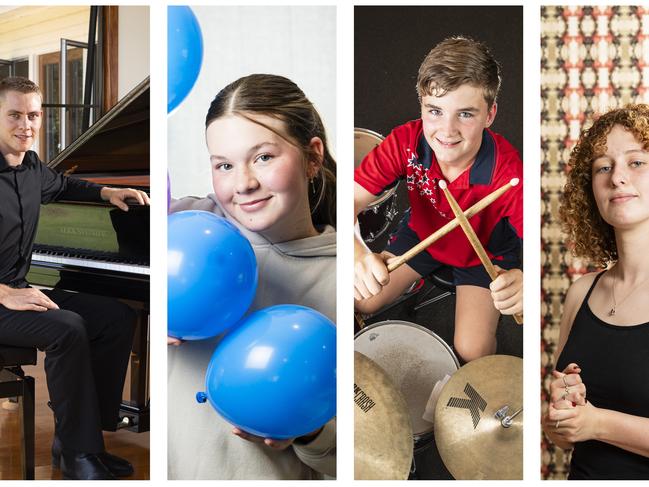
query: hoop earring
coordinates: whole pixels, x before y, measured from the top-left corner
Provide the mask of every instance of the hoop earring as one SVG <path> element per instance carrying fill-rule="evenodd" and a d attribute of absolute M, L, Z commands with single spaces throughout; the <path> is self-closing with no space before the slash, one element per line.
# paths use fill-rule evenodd
<path fill-rule="evenodd" d="M 326 183 L 324 171 L 321 171 L 321 182 L 322 180 L 320 191 L 317 200 L 313 206 L 312 211 L 311 209 L 311 214 L 314 214 L 322 202 L 324 198 L 325 194 L 325 189 Z M 312 184 L 313 194 L 316 194 L 315 182 L 315 178 L 311 179 Z"/>

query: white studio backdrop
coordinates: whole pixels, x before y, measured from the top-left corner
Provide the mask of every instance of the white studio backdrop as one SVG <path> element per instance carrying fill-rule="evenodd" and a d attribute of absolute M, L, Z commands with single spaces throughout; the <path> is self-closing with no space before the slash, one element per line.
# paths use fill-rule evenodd
<path fill-rule="evenodd" d="M 254 73 L 278 74 L 287 77 L 296 83 L 314 104 L 323 119 L 332 151 L 335 155 L 336 114 L 336 6 L 272 6 L 268 7 L 246 6 L 236 7 L 196 6 L 192 8 L 202 30 L 204 54 L 202 66 L 195 85 L 183 102 L 168 116 L 167 161 L 173 198 L 178 198 L 189 195 L 204 196 L 212 192 L 209 159 L 204 136 L 204 121 L 211 101 L 222 88 L 240 77 Z"/>

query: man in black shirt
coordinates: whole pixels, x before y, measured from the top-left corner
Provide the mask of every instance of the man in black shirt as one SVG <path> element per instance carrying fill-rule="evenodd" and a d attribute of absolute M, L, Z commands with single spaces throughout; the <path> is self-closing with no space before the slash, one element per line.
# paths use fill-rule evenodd
<path fill-rule="evenodd" d="M 53 464 L 61 467 L 64 479 L 111 479 L 132 474 L 133 468 L 127 461 L 109 454 L 104 449 L 102 430 L 112 431 L 116 429 L 123 386 L 131 348 L 135 320 L 133 311 L 121 302 L 102 297 L 59 290 L 41 291 L 30 287 L 26 280 L 41 205 L 61 199 L 83 201 L 107 201 L 123 210 L 128 211 L 127 199 L 135 199 L 141 204 L 150 204 L 147 195 L 139 190 L 103 187 L 89 182 L 64 176 L 49 169 L 30 148 L 38 136 L 42 118 L 40 88 L 26 78 L 6 78 L 0 82 L 0 343 L 17 346 L 36 347 L 46 352 L 45 368 L 49 393 L 56 423 L 52 452 Z"/>

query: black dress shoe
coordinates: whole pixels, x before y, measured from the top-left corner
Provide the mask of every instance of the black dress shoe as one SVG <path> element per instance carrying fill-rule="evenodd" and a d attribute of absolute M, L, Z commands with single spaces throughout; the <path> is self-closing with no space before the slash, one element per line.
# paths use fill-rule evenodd
<path fill-rule="evenodd" d="M 134 471 L 133 466 L 126 460 L 104 451 L 95 455 L 108 470 L 111 474 L 117 477 L 125 477 L 133 475 Z M 52 465 L 56 468 L 60 468 L 62 447 L 61 442 L 55 434 L 52 446 Z"/>
<path fill-rule="evenodd" d="M 101 461 L 108 469 L 111 473 L 117 477 L 127 477 L 133 475 L 134 469 L 131 463 L 124 459 L 104 451 L 104 452 L 97 454 L 98 457 Z"/>
<path fill-rule="evenodd" d="M 64 480 L 115 480 L 117 479 L 100 460 L 97 454 L 88 454 L 82 453 L 78 454 L 70 453 L 63 451 L 60 458 L 60 463 L 62 474 Z"/>

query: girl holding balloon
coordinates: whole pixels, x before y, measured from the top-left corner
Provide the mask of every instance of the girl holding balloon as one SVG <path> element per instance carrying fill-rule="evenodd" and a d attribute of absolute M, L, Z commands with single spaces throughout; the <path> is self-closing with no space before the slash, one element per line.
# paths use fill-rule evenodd
<path fill-rule="evenodd" d="M 250 312 L 277 304 L 290 303 L 311 307 L 335 321 L 336 276 L 335 187 L 336 164 L 329 151 L 323 124 L 317 111 L 298 86 L 287 78 L 275 75 L 255 74 L 239 79 L 221 90 L 211 104 L 206 119 L 206 138 L 210 159 L 214 193 L 203 199 L 187 198 L 171 203 L 170 211 L 201 210 L 212 212 L 227 219 L 239 229 L 252 245 L 258 265 L 258 284 Z M 209 408 L 197 404 L 193 395 L 204 387 L 205 371 L 215 348 L 221 340 L 221 336 L 214 339 L 184 342 L 171 338 L 168 357 L 169 422 L 168 451 L 169 479 L 314 479 L 335 475 L 335 419 L 305 436 L 283 440 L 260 438 L 229 424 Z M 263 411 L 265 397 L 248 397 L 246 401 L 256 402 Z"/>

